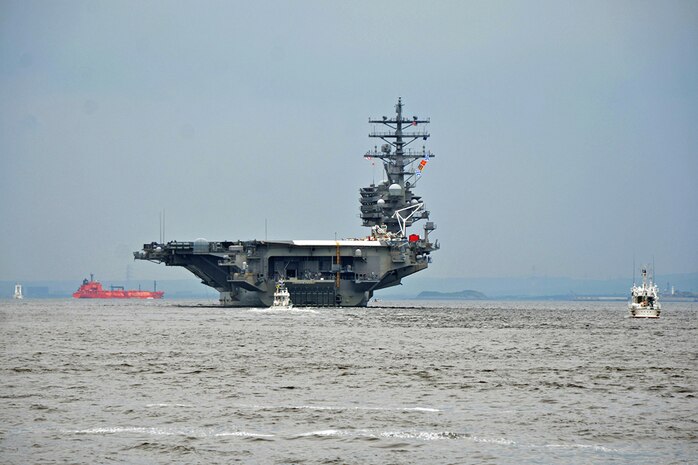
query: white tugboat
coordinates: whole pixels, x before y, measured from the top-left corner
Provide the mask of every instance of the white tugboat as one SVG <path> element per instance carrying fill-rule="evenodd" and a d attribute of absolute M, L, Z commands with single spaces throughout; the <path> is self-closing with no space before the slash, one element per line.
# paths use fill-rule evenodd
<path fill-rule="evenodd" d="M 273 296 L 273 302 L 270 308 L 277 309 L 290 309 L 294 306 L 291 301 L 290 294 L 287 289 L 283 280 L 279 280 L 276 285 L 276 289 Z"/>
<path fill-rule="evenodd" d="M 14 297 L 14 299 L 22 299 L 24 298 L 21 284 L 15 284 Z"/>
<path fill-rule="evenodd" d="M 642 273 L 642 285 L 640 286 L 633 283 L 631 290 L 631 298 L 629 304 L 629 308 L 630 316 L 634 318 L 659 318 L 661 311 L 661 307 L 659 300 L 658 286 L 653 281 L 652 277 L 648 277 L 647 268 L 643 266 Z"/>

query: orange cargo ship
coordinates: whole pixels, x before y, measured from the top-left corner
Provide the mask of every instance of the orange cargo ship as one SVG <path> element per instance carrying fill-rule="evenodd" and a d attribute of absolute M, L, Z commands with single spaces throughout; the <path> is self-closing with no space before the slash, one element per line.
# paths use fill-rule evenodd
<path fill-rule="evenodd" d="M 112 286 L 110 290 L 104 290 L 101 283 L 93 280 L 93 276 L 91 273 L 90 280 L 84 279 L 82 284 L 78 290 L 73 295 L 74 298 L 98 298 L 102 299 L 123 298 L 154 299 L 159 299 L 163 297 L 164 293 L 163 291 L 124 290 L 122 286 Z"/>

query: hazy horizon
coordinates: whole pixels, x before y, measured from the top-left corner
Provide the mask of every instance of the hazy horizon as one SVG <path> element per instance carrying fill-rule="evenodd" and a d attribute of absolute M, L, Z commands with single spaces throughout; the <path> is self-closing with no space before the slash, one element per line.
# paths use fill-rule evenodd
<path fill-rule="evenodd" d="M 429 148 L 434 154 L 417 189 L 438 228 L 432 235 L 441 244 L 428 271 L 406 278 L 548 276 L 616 278 L 632 275 L 632 264 L 656 263 L 657 274 L 698 273 L 698 131 L 698 3 L 692 2 L 374 2 L 179 2 L 3 1 L 0 5 L 0 163 L 0 281 L 81 280 L 91 272 L 103 280 L 198 279 L 184 269 L 133 261 L 132 252 L 160 237 L 160 214 L 165 211 L 167 240 L 256 240 L 271 239 L 325 239 L 366 236 L 359 215 L 358 189 L 382 177 L 362 155 L 373 146 L 368 118 L 391 114 L 400 96 L 408 114 L 431 118 Z"/>

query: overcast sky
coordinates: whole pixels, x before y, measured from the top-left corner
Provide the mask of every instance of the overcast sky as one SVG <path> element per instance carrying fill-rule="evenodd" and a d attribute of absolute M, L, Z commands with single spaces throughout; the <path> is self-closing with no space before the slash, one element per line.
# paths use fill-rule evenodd
<path fill-rule="evenodd" d="M 698 3 L 694 1 L 335 2 L 19 1 L 1 0 L 0 17 L 0 280 L 80 280 L 91 272 L 103 279 L 137 279 L 194 278 L 186 271 L 133 260 L 131 252 L 160 237 L 160 212 L 165 211 L 167 240 L 244 240 L 264 238 L 266 218 L 269 239 L 329 239 L 367 235 L 359 219 L 358 189 L 381 177 L 362 156 L 373 144 L 367 119 L 391 114 L 400 95 L 409 116 L 431 117 L 429 148 L 435 153 L 418 187 L 438 228 L 432 235 L 442 243 L 429 270 L 417 276 L 508 277 L 535 275 L 601 278 L 631 276 L 632 263 L 655 260 L 658 273 L 698 272 Z"/>

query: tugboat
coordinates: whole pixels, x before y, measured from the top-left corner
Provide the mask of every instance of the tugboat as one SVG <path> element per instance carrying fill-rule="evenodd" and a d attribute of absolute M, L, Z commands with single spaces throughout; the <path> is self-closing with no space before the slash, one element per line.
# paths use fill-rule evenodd
<path fill-rule="evenodd" d="M 652 277 L 648 277 L 647 267 L 642 267 L 642 285 L 640 286 L 633 283 L 631 290 L 631 298 L 629 302 L 629 308 L 630 316 L 634 318 L 659 318 L 661 311 L 661 307 L 659 300 L 658 286 L 653 281 Z"/>
<path fill-rule="evenodd" d="M 90 274 L 90 279 L 84 279 L 82 284 L 78 290 L 73 295 L 74 298 L 88 298 L 111 299 L 116 298 L 159 299 L 163 297 L 165 291 L 158 291 L 126 290 L 121 286 L 111 286 L 111 290 L 104 290 L 101 283 L 94 280 L 93 274 Z"/>
<path fill-rule="evenodd" d="M 293 303 L 291 301 L 290 294 L 287 289 L 283 280 L 279 280 L 276 285 L 273 302 L 270 308 L 277 309 L 290 309 L 293 307 Z"/>

